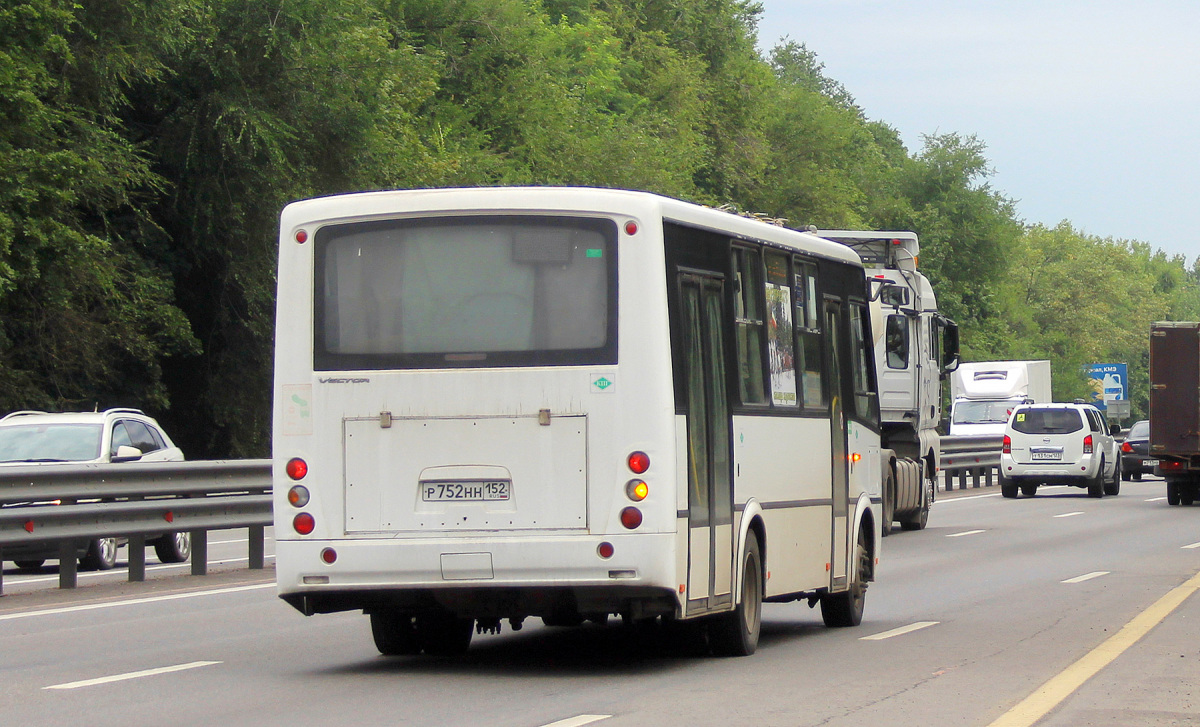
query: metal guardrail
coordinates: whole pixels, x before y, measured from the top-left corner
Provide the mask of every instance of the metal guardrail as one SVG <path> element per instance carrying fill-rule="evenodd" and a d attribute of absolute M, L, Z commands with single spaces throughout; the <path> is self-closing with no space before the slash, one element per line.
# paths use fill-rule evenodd
<path fill-rule="evenodd" d="M 245 527 L 250 528 L 250 568 L 264 568 L 265 527 L 272 523 L 271 460 L 239 460 L 71 465 L 51 464 L 0 468 L 0 564 L 5 545 L 59 543 L 60 587 L 75 588 L 77 577 L 76 543 L 80 540 L 111 537 L 128 537 L 129 581 L 145 580 L 145 539 L 149 535 L 187 531 L 191 536 L 191 574 L 204 575 L 207 571 L 207 532 L 211 530 Z"/>
<path fill-rule="evenodd" d="M 993 471 L 999 467 L 1003 435 L 974 435 L 944 436 L 939 439 L 941 452 L 939 467 L 945 474 L 945 488 L 948 492 L 954 489 L 954 479 L 958 479 L 961 489 L 967 489 L 967 478 L 971 478 L 973 488 L 992 484 Z"/>

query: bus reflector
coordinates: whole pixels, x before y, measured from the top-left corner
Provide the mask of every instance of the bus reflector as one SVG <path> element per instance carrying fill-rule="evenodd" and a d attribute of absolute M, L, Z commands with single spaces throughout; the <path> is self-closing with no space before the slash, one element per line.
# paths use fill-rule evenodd
<path fill-rule="evenodd" d="M 308 238 L 308 234 L 305 230 L 301 229 L 295 233 L 295 238 L 296 242 L 302 244 L 306 242 Z"/>
<path fill-rule="evenodd" d="M 293 527 L 298 534 L 305 535 L 311 534 L 315 528 L 315 521 L 312 515 L 308 513 L 300 513 L 293 519 Z"/>
<path fill-rule="evenodd" d="M 636 234 L 639 228 L 636 222 L 631 220 L 632 221 L 627 221 L 624 227 L 626 234 L 631 236 Z"/>
<path fill-rule="evenodd" d="M 615 551 L 614 546 L 608 542 L 601 542 L 597 549 L 597 554 L 603 559 L 608 559 L 612 557 Z"/>
<path fill-rule="evenodd" d="M 628 456 L 627 463 L 630 470 L 636 474 L 644 474 L 648 469 L 650 465 L 649 457 L 646 453 L 639 451 L 635 451 Z"/>
<path fill-rule="evenodd" d="M 631 507 L 625 507 L 620 514 L 620 518 L 622 525 L 628 529 L 636 529 L 642 523 L 643 517 L 641 512 L 637 508 Z"/>
<path fill-rule="evenodd" d="M 288 500 L 291 505 L 295 507 L 303 507 L 307 505 L 310 498 L 309 491 L 304 486 L 296 485 L 289 489 L 288 494 Z"/>
<path fill-rule="evenodd" d="M 306 476 L 308 469 L 306 462 L 302 459 L 298 458 L 293 458 L 287 462 L 285 469 L 287 474 L 291 479 L 296 480 L 302 479 Z"/>
<path fill-rule="evenodd" d="M 626 493 L 628 498 L 635 502 L 639 502 L 645 499 L 648 494 L 648 487 L 647 483 L 639 479 L 633 479 L 628 482 L 626 486 Z"/>
<path fill-rule="evenodd" d="M 337 554 L 335 550 L 331 548 L 326 548 L 321 551 L 321 560 L 327 564 L 333 564 L 337 559 Z"/>

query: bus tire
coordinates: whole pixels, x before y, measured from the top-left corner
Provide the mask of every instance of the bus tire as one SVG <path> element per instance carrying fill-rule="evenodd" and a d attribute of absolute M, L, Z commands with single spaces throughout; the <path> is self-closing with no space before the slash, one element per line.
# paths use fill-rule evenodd
<path fill-rule="evenodd" d="M 747 656 L 755 653 L 761 630 L 762 584 L 762 571 L 760 549 L 757 536 L 752 532 L 748 534 L 742 569 L 741 598 L 732 612 L 716 616 L 709 626 L 709 642 L 714 653 L 721 656 Z"/>
<path fill-rule="evenodd" d="M 415 621 L 416 636 L 424 652 L 429 655 L 448 656 L 459 655 L 467 652 L 474 631 L 475 623 L 473 618 L 461 618 L 448 611 L 418 614 Z"/>
<path fill-rule="evenodd" d="M 412 616 L 410 614 L 391 611 L 369 613 L 373 640 L 381 655 L 390 656 L 413 655 L 420 653 L 420 646 L 417 639 Z"/>
<path fill-rule="evenodd" d="M 855 552 L 856 564 L 853 576 L 853 580 L 846 591 L 822 595 L 820 602 L 823 621 L 827 627 L 850 627 L 860 625 L 865 605 L 865 598 L 871 567 L 871 560 L 862 531 L 860 530 Z"/>

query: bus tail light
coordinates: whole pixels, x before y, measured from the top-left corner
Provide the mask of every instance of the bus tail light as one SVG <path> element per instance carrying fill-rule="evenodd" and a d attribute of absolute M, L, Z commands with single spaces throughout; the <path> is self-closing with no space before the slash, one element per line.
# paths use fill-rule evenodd
<path fill-rule="evenodd" d="M 332 548 L 324 548 L 321 552 L 320 556 L 323 562 L 330 565 L 337 561 L 337 552 Z"/>
<path fill-rule="evenodd" d="M 625 507 L 620 514 L 620 519 L 623 526 L 630 530 L 635 529 L 641 525 L 643 518 L 641 511 L 634 507 Z"/>
<path fill-rule="evenodd" d="M 1008 435 L 1004 435 L 1002 442 L 1002 454 L 1011 454 L 1011 437 Z"/>
<path fill-rule="evenodd" d="M 1093 453 L 1093 439 L 1090 434 L 1085 436 L 1083 442 L 1083 454 L 1089 454 Z"/>
<path fill-rule="evenodd" d="M 290 504 L 295 507 L 303 507 L 307 505 L 310 498 L 310 494 L 306 487 L 300 485 L 296 485 L 289 489 L 287 498 Z"/>
<path fill-rule="evenodd" d="M 293 521 L 293 526 L 296 532 L 301 535 L 309 535 L 315 530 L 315 520 L 311 514 L 302 512 L 296 515 Z"/>
<path fill-rule="evenodd" d="M 308 469 L 307 463 L 302 458 L 293 458 L 287 462 L 285 469 L 287 474 L 291 479 L 296 480 L 302 479 L 307 475 Z"/>
<path fill-rule="evenodd" d="M 635 502 L 639 502 L 645 499 L 648 494 L 648 486 L 645 481 L 638 479 L 633 479 L 628 482 L 626 486 L 626 493 L 628 498 Z"/>
<path fill-rule="evenodd" d="M 648 469 L 650 465 L 649 457 L 646 453 L 639 451 L 635 451 L 628 456 L 627 463 L 630 470 L 636 474 L 644 474 Z"/>
<path fill-rule="evenodd" d="M 603 559 L 608 559 L 612 557 L 615 551 L 614 546 L 608 542 L 601 542 L 597 548 L 597 555 Z"/>

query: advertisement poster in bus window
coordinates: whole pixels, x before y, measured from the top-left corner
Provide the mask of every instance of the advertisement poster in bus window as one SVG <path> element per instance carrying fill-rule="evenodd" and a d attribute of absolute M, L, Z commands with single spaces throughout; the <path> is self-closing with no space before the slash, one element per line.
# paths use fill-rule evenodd
<path fill-rule="evenodd" d="M 793 333 L 791 292 L 788 286 L 769 283 L 766 285 L 768 354 L 772 399 L 776 406 L 798 406 L 796 384 L 794 338 Z"/>

